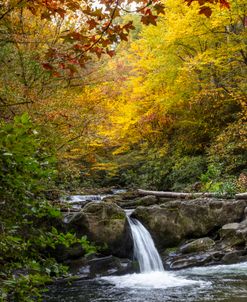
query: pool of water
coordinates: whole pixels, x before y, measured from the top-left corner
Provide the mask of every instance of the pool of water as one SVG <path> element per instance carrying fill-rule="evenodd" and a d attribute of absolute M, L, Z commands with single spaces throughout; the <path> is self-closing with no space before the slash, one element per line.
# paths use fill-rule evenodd
<path fill-rule="evenodd" d="M 89 280 L 83 280 L 77 281 L 71 284 L 62 284 L 51 286 L 43 301 L 52 302 L 134 302 L 214 302 L 220 301 L 229 302 L 247 302 L 247 263 L 241 263 L 239 264 L 194 268 L 173 272 L 155 272 L 144 274 L 134 274 L 122 276 L 106 277 Z"/>

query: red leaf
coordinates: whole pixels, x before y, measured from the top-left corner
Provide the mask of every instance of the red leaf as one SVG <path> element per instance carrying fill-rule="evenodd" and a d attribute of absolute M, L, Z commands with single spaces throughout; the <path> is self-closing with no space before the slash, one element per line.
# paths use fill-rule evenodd
<path fill-rule="evenodd" d="M 128 35 L 122 32 L 120 32 L 119 35 L 120 39 L 124 41 L 128 41 Z"/>
<path fill-rule="evenodd" d="M 220 4 L 222 8 L 223 7 L 229 9 L 230 9 L 230 5 L 228 1 L 224 0 L 220 0 Z"/>
<path fill-rule="evenodd" d="M 156 10 L 157 14 L 165 14 L 165 9 L 164 11 L 165 7 L 162 3 L 159 3 L 155 5 L 154 8 Z"/>
<path fill-rule="evenodd" d="M 156 19 L 159 17 L 152 15 L 148 15 L 146 16 L 142 16 L 141 21 L 143 24 L 148 25 L 150 24 L 157 25 Z"/>
<path fill-rule="evenodd" d="M 47 63 L 43 63 L 42 65 L 44 69 L 52 71 L 53 70 L 53 66 L 51 64 Z"/>
<path fill-rule="evenodd" d="M 113 57 L 115 55 L 115 51 L 113 50 L 107 50 L 107 54 L 111 57 Z"/>
<path fill-rule="evenodd" d="M 207 17 L 210 17 L 212 13 L 212 9 L 211 8 L 206 6 L 202 6 L 199 11 L 199 14 L 203 14 Z"/>
<path fill-rule="evenodd" d="M 91 30 L 95 28 L 98 24 L 98 22 L 97 22 L 93 19 L 91 19 L 87 21 L 87 23 L 89 26 L 89 30 Z"/>
<path fill-rule="evenodd" d="M 52 74 L 53 77 L 60 77 L 61 75 L 59 72 L 55 71 L 53 71 Z"/>

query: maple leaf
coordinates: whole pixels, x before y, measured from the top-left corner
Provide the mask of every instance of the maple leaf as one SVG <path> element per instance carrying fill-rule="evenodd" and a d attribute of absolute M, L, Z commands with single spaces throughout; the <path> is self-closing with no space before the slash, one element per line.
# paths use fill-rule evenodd
<path fill-rule="evenodd" d="M 230 9 L 230 5 L 228 1 L 224 0 L 220 0 L 220 3 L 221 7 L 226 7 L 224 8 Z"/>
<path fill-rule="evenodd" d="M 150 24 L 157 25 L 156 19 L 158 18 L 158 17 L 151 14 L 151 15 L 142 16 L 141 21 L 143 24 L 148 25 Z"/>
<path fill-rule="evenodd" d="M 91 19 L 87 21 L 87 23 L 89 26 L 89 30 L 91 30 L 95 28 L 98 24 L 99 23 L 94 20 L 96 19 Z"/>
<path fill-rule="evenodd" d="M 120 32 L 119 35 L 120 39 L 126 41 L 128 41 L 128 35 L 122 32 Z"/>
<path fill-rule="evenodd" d="M 115 55 L 115 51 L 113 50 L 107 50 L 107 54 L 111 57 L 113 57 Z"/>
<path fill-rule="evenodd" d="M 53 70 L 53 66 L 49 63 L 43 63 L 42 65 L 44 69 L 52 71 Z"/>
<path fill-rule="evenodd" d="M 202 6 L 199 11 L 199 14 L 202 14 L 206 16 L 206 17 L 210 17 L 212 13 L 212 9 L 210 7 L 206 6 Z"/>
<path fill-rule="evenodd" d="M 165 7 L 162 3 L 158 3 L 154 5 L 154 9 L 156 10 L 157 14 L 165 14 L 165 9 L 164 11 Z"/>

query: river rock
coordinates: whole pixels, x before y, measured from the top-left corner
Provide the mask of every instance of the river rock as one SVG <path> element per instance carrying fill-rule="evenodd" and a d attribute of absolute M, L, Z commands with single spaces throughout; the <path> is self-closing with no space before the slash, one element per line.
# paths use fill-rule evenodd
<path fill-rule="evenodd" d="M 90 273 L 91 277 L 97 277 L 105 275 L 122 275 L 133 272 L 132 261 L 128 259 L 120 259 L 116 257 L 110 256 L 102 258 L 94 259 L 88 262 L 88 264 L 90 268 Z"/>
<path fill-rule="evenodd" d="M 88 239 L 93 242 L 98 246 L 105 247 L 102 252 L 109 255 L 110 254 L 121 257 L 131 257 L 132 253 L 132 237 L 125 213 L 120 207 L 113 203 L 103 203 L 91 202 L 84 207 L 79 213 L 74 213 L 67 222 L 67 229 L 72 232 L 75 232 L 78 237 L 87 235 Z"/>
<path fill-rule="evenodd" d="M 243 200 L 226 200 L 207 198 L 200 198 L 193 200 L 178 200 L 167 202 L 161 205 L 157 205 L 148 207 L 137 207 L 132 216 L 141 221 L 147 228 L 150 232 L 158 248 L 163 249 L 167 247 L 172 247 L 176 246 L 184 240 L 191 238 L 198 238 L 207 236 L 211 233 L 213 233 L 227 223 L 238 222 L 244 217 L 244 212 L 247 202 Z"/>
<path fill-rule="evenodd" d="M 182 254 L 186 254 L 196 252 L 206 251 L 212 248 L 215 244 L 214 240 L 208 237 L 204 237 L 206 238 L 202 238 L 195 240 L 192 241 L 182 245 L 179 249 L 179 250 Z"/>
<path fill-rule="evenodd" d="M 124 201 L 118 202 L 118 205 L 126 209 L 135 208 L 139 206 L 148 206 L 153 205 L 158 203 L 158 199 L 154 196 L 150 195 L 150 196 L 139 197 L 139 198 L 133 200 L 127 201 L 128 200 Z"/>
<path fill-rule="evenodd" d="M 239 223 L 230 223 L 223 226 L 220 231 L 220 236 L 222 241 L 222 245 L 234 247 L 240 247 L 238 246 L 246 247 L 247 245 L 247 219 L 246 219 Z"/>
<path fill-rule="evenodd" d="M 68 260 L 75 259 L 79 258 L 85 255 L 85 251 L 80 243 L 75 243 L 70 246 L 71 247 L 66 247 L 65 245 L 61 244 L 55 245 L 57 246 L 53 249 L 54 248 L 47 248 L 45 252 L 47 255 L 48 253 L 50 257 L 54 257 L 58 262 L 63 262 Z"/>
<path fill-rule="evenodd" d="M 231 251 L 233 252 L 226 253 L 222 259 L 222 263 L 227 264 L 232 264 L 241 262 L 245 262 L 247 259 L 247 251 L 243 250 L 237 250 L 235 251 Z"/>
<path fill-rule="evenodd" d="M 187 254 L 183 254 L 179 253 L 179 251 L 171 253 L 167 256 L 163 258 L 163 260 L 164 268 L 168 270 L 175 270 L 187 268 L 192 267 L 200 266 L 224 264 L 225 263 L 227 263 L 223 261 L 223 259 L 226 254 L 223 250 L 218 250 L 217 248 L 204 252 L 198 252 Z"/>
<path fill-rule="evenodd" d="M 75 260 L 70 261 L 66 263 L 69 267 L 69 272 L 74 275 L 79 275 L 80 279 L 85 279 L 113 275 L 122 275 L 136 272 L 137 270 L 135 263 L 129 259 L 115 257 L 111 255 L 103 257 L 96 255 L 90 255 L 89 257 L 85 257 Z"/>

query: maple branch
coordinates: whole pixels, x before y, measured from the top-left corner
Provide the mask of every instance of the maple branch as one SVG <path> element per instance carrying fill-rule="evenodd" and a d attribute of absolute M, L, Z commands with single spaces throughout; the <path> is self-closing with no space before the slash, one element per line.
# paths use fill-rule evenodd
<path fill-rule="evenodd" d="M 112 23 L 114 18 L 114 16 L 119 5 L 119 0 L 117 0 L 116 3 L 116 4 L 111 15 L 108 25 L 104 28 L 99 38 L 91 45 L 86 49 L 85 49 L 83 53 L 87 52 L 93 48 L 94 46 L 100 42 L 104 35 L 107 31 Z M 83 55 L 81 54 L 78 56 L 80 57 Z"/>
<path fill-rule="evenodd" d="M 123 11 L 127 13 L 136 13 L 140 12 L 151 5 L 153 2 L 153 0 L 150 0 L 146 5 L 141 7 L 141 8 L 133 10 L 134 11 L 126 9 L 120 5 L 119 4 L 119 8 Z"/>

